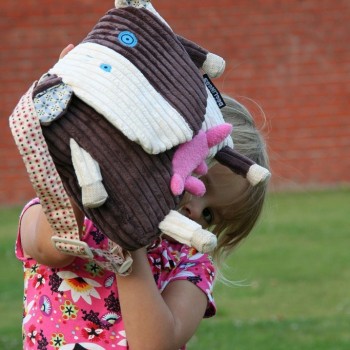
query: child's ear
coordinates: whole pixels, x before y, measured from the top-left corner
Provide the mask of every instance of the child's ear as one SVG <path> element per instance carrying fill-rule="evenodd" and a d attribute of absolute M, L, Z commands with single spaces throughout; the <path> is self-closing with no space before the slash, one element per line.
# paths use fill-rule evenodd
<path fill-rule="evenodd" d="M 201 69 L 211 78 L 216 78 L 220 76 L 224 72 L 225 66 L 225 60 L 221 57 L 217 55 L 212 53 L 195 43 L 181 36 L 177 36 L 177 37 L 197 67 Z"/>

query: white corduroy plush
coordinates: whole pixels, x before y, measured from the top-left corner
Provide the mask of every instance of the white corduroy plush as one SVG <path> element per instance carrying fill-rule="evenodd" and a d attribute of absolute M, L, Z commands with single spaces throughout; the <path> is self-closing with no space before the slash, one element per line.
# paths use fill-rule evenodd
<path fill-rule="evenodd" d="M 91 156 L 91 155 L 78 145 L 74 139 L 70 139 L 70 146 L 72 157 L 72 161 L 77 178 L 79 184 L 82 189 L 82 201 L 84 206 L 90 208 L 95 208 L 100 206 L 105 203 L 105 202 L 108 197 L 108 195 L 102 183 L 102 177 L 99 165 Z"/>
<path fill-rule="evenodd" d="M 250 168 L 246 176 L 251 185 L 254 186 L 263 181 L 267 180 L 270 176 L 271 175 L 269 171 L 267 169 L 260 166 L 256 164 L 253 164 Z"/>
<path fill-rule="evenodd" d="M 73 90 L 74 94 L 101 114 L 114 126 L 132 141 L 139 143 L 148 154 L 156 154 L 166 151 L 179 144 L 191 140 L 193 132 L 185 120 L 152 86 L 146 78 L 127 58 L 107 47 L 93 43 L 82 43 L 75 48 L 63 59 L 59 60 L 49 73 L 62 77 L 63 82 L 69 85 Z M 111 71 L 105 71 L 101 67 L 104 63 Z"/>
<path fill-rule="evenodd" d="M 214 98 L 209 91 L 207 87 L 206 89 L 208 94 L 206 112 L 204 121 L 203 121 L 201 130 L 206 131 L 215 126 L 223 124 L 225 122 L 222 114 Z M 217 145 L 210 148 L 208 156 L 206 161 L 210 162 L 219 150 L 226 146 L 233 148 L 233 144 L 232 137 L 229 136 L 222 142 Z"/>
<path fill-rule="evenodd" d="M 171 210 L 165 218 L 159 225 L 159 227 L 163 233 L 173 238 L 179 242 L 193 247 L 199 251 L 205 253 L 212 251 L 215 247 L 217 243 L 217 239 L 215 235 L 208 231 L 203 229 L 202 226 L 190 219 L 176 211 Z"/>

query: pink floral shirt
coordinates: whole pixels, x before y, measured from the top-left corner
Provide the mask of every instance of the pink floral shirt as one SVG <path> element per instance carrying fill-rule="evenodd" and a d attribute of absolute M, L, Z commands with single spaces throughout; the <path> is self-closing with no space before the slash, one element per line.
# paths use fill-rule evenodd
<path fill-rule="evenodd" d="M 16 257 L 23 262 L 24 274 L 24 298 L 23 333 L 24 349 L 43 350 L 63 350 L 86 349 L 91 350 L 128 349 L 127 341 L 119 301 L 115 273 L 102 269 L 92 261 L 76 258 L 72 264 L 64 268 L 51 268 L 37 263 L 34 259 L 24 257 L 20 237 L 20 227 L 16 244 Z M 205 317 L 212 317 L 215 313 L 215 306 L 212 294 L 214 275 L 214 267 L 208 255 L 199 253 L 194 249 L 178 243 L 173 243 L 164 239 L 149 248 L 148 255 L 149 263 L 159 290 L 163 291 L 171 281 L 180 280 L 187 280 L 193 283 L 207 295 L 208 301 Z M 106 248 L 107 239 L 94 225 L 89 219 L 85 219 L 83 240 L 90 246 Z M 29 206 L 40 203 L 38 199 L 34 199 L 25 206 L 21 216 Z"/>

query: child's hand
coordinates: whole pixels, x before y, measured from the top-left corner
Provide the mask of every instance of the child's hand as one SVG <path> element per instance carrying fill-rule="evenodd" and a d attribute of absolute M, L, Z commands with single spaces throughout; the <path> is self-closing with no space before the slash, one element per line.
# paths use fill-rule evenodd
<path fill-rule="evenodd" d="M 63 49 L 59 57 L 59 59 L 61 59 L 65 56 L 74 48 L 74 45 L 73 44 L 69 44 L 68 46 Z"/>

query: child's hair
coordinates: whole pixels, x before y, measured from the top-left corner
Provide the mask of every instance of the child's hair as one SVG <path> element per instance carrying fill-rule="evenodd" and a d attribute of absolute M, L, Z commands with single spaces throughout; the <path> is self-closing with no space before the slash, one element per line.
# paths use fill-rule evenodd
<path fill-rule="evenodd" d="M 267 182 L 254 186 L 249 185 L 242 195 L 237 200 L 233 200 L 232 204 L 228 206 L 220 208 L 223 219 L 220 223 L 215 225 L 210 229 L 218 236 L 218 244 L 213 254 L 214 259 L 219 266 L 238 243 L 248 235 L 256 223 L 262 210 L 267 190 Z M 264 140 L 260 132 L 256 126 L 253 118 L 250 113 L 244 106 L 234 99 L 223 95 L 226 105 L 222 110 L 225 121 L 231 123 L 233 126 L 232 136 L 235 149 L 242 154 L 248 157 L 265 168 L 269 168 L 269 164 L 268 157 Z"/>

